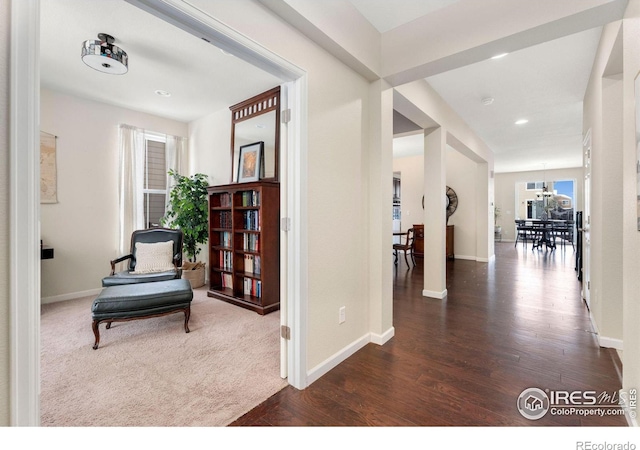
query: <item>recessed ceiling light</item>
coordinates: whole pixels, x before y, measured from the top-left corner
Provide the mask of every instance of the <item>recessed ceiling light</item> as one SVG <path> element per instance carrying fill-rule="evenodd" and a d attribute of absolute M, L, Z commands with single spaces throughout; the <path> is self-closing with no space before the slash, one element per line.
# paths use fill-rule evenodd
<path fill-rule="evenodd" d="M 170 97 L 171 95 L 172 94 L 167 91 L 163 90 L 155 90 L 155 93 L 160 96 L 165 97 Z"/>
<path fill-rule="evenodd" d="M 528 119 L 520 119 L 515 122 L 516 125 L 522 125 L 528 123 Z"/>
<path fill-rule="evenodd" d="M 482 99 L 482 104 L 486 106 L 490 105 L 494 102 L 494 98 L 490 97 L 487 97 Z"/>
<path fill-rule="evenodd" d="M 502 53 L 491 57 L 491 59 L 499 59 L 504 57 L 508 55 L 508 53 Z"/>

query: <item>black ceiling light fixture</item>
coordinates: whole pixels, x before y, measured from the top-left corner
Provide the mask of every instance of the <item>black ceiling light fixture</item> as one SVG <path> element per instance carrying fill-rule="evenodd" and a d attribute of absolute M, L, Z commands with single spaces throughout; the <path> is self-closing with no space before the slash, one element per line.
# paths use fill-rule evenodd
<path fill-rule="evenodd" d="M 105 33 L 98 33 L 98 40 L 93 39 L 85 41 L 82 46 L 81 58 L 85 64 L 94 69 L 104 73 L 119 75 L 127 73 L 128 69 L 128 57 L 126 52 L 118 46 L 114 45 L 115 37 Z"/>

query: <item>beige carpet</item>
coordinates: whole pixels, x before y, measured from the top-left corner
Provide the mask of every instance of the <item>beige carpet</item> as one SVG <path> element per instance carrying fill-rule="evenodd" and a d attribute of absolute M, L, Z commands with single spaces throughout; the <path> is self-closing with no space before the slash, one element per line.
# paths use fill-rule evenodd
<path fill-rule="evenodd" d="M 100 325 L 101 342 L 98 350 L 92 350 L 94 338 L 91 328 L 91 305 L 94 297 L 43 305 L 41 317 L 42 352 L 41 426 L 225 426 L 287 385 L 279 375 L 279 311 L 264 316 L 206 296 L 205 287 L 195 290 L 188 335 L 183 329 L 184 315 L 179 313 L 161 317 L 113 324 L 110 330 Z"/>

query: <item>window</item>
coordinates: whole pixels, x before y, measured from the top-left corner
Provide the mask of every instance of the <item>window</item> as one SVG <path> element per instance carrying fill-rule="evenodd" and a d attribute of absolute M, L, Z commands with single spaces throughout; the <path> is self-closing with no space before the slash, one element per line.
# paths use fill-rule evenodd
<path fill-rule="evenodd" d="M 160 227 L 160 219 L 165 215 L 167 180 L 167 173 L 164 136 L 156 136 L 152 134 L 145 134 L 144 182 L 143 186 L 144 206 L 144 223 L 147 228 Z"/>
<path fill-rule="evenodd" d="M 131 234 L 136 230 L 159 226 L 165 211 L 167 196 L 167 189 L 171 187 L 167 172 L 172 169 L 181 174 L 185 172 L 188 165 L 188 156 L 187 139 L 182 137 L 155 133 L 130 125 L 120 124 L 119 129 L 119 250 L 121 254 L 129 250 Z"/>
<path fill-rule="evenodd" d="M 538 182 L 527 182 L 526 185 L 526 189 L 529 190 L 539 190 L 543 189 L 544 185 L 544 182 L 540 181 Z"/>
<path fill-rule="evenodd" d="M 543 205 L 543 200 L 527 200 L 526 205 L 527 205 L 526 214 L 526 219 L 540 219 L 541 215 L 544 210 Z"/>

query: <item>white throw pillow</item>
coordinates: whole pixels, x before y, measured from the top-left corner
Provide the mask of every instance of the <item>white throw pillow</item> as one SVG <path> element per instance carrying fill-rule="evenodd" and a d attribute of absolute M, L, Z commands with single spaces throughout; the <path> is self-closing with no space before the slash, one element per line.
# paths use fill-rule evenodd
<path fill-rule="evenodd" d="M 141 274 L 162 272 L 174 270 L 173 259 L 173 241 L 151 243 L 143 243 L 139 242 L 135 244 L 136 250 L 136 265 L 133 274 Z"/>

